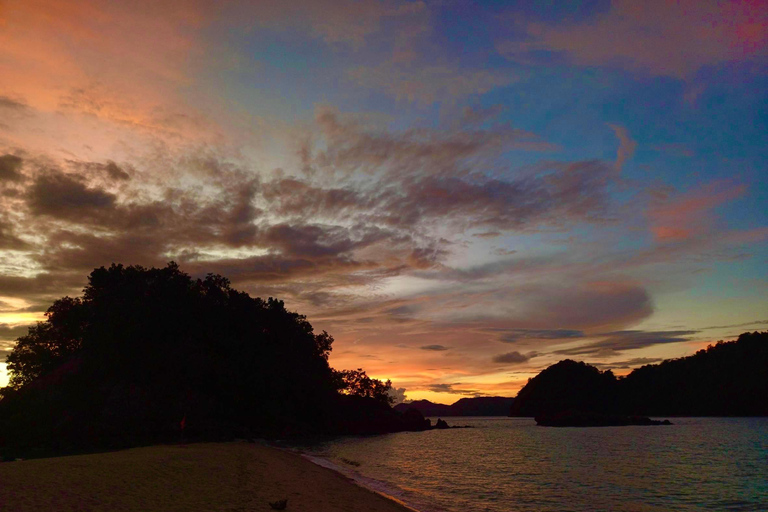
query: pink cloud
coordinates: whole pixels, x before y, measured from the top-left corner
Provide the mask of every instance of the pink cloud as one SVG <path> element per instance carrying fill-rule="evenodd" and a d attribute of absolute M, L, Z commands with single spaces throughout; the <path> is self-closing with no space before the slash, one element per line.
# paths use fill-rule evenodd
<path fill-rule="evenodd" d="M 671 242 L 684 240 L 711 232 L 715 229 L 714 220 L 710 211 L 722 204 L 742 196 L 746 191 L 746 186 L 742 184 L 733 184 L 725 182 L 712 182 L 691 192 L 672 199 L 665 203 L 652 209 L 649 213 L 651 224 L 650 228 L 656 240 L 662 242 Z"/>
<path fill-rule="evenodd" d="M 702 67 L 767 55 L 768 51 L 768 3 L 758 0 L 713 2 L 698 0 L 649 0 L 641 2 L 630 0 L 613 0 L 610 10 L 587 22 L 576 24 L 555 24 L 532 23 L 525 26 L 531 40 L 522 42 L 501 42 L 498 46 L 500 52 L 513 59 L 528 59 L 529 52 L 539 50 L 564 52 L 577 64 L 589 66 L 618 65 L 659 75 L 666 75 L 681 78 L 689 77 Z"/>
<path fill-rule="evenodd" d="M 198 31 L 211 13 L 212 5 L 196 0 L 176 0 L 165 2 L 102 2 L 94 0 L 9 0 L 3 14 L 4 26 L 0 34 L 1 59 L 0 74 L 3 78 L 0 94 L 22 93 L 26 102 L 32 107 L 44 111 L 72 108 L 105 118 L 114 118 L 139 124 L 145 123 L 155 105 L 168 103 L 179 86 L 187 83 L 193 57 L 203 51 Z"/>
<path fill-rule="evenodd" d="M 612 124 L 608 125 L 614 132 L 620 143 L 619 147 L 617 151 L 616 167 L 619 172 L 623 169 L 623 166 L 626 161 L 633 156 L 637 146 L 637 142 L 631 138 L 628 131 L 624 126 Z"/>

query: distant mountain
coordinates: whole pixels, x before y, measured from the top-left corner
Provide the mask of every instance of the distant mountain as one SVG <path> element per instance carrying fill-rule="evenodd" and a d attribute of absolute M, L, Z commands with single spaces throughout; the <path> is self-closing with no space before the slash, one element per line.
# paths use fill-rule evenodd
<path fill-rule="evenodd" d="M 399 404 L 394 407 L 397 411 L 404 412 L 410 409 L 415 409 L 421 412 L 425 417 L 456 416 L 508 416 L 512 404 L 515 399 L 506 397 L 476 397 L 474 398 L 463 398 L 451 405 L 438 404 L 425 400 L 421 400 Z"/>
<path fill-rule="evenodd" d="M 518 394 L 511 408 L 511 416 L 534 416 L 573 412 L 651 416 L 768 416 L 768 332 L 742 333 L 736 341 L 720 342 L 693 355 L 635 369 L 626 377 L 616 378 L 610 370 L 602 372 L 593 366 L 580 362 L 565 360 L 547 368 L 528 382 Z"/>

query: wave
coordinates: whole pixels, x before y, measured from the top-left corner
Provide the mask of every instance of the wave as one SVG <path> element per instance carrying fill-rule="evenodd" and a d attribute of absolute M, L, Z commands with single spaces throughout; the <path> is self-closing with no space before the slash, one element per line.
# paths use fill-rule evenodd
<path fill-rule="evenodd" d="M 302 457 L 317 465 L 334 471 L 344 476 L 357 485 L 395 502 L 413 512 L 443 512 L 442 509 L 435 508 L 434 505 L 424 502 L 398 486 L 392 483 L 379 480 L 365 476 L 351 468 L 337 464 L 331 460 L 316 455 L 312 455 L 305 453 L 299 453 Z"/>

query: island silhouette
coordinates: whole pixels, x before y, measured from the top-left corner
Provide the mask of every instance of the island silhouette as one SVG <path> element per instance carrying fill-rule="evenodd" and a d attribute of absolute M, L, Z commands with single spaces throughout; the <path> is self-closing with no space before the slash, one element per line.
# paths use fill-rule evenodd
<path fill-rule="evenodd" d="M 64 297 L 54 302 L 46 314 L 47 319 L 30 328 L 28 334 L 19 338 L 7 361 L 11 383 L 0 391 L 0 455 L 7 459 L 118 448 L 164 442 L 263 437 L 267 438 L 360 433 L 379 433 L 433 428 L 417 410 L 403 414 L 391 408 L 390 383 L 368 377 L 364 370 L 334 370 L 327 362 L 334 338 L 326 332 L 317 334 L 304 316 L 287 310 L 282 300 L 254 298 L 231 287 L 228 279 L 211 273 L 203 279 L 193 279 L 172 262 L 163 268 L 115 265 L 94 269 L 81 297 Z"/>
<path fill-rule="evenodd" d="M 424 416 L 482 415 L 508 412 L 515 416 L 549 416 L 575 413 L 581 422 L 595 415 L 768 415 L 768 333 L 744 333 L 737 341 L 719 343 L 688 357 L 642 367 L 622 379 L 584 363 L 566 360 L 545 369 L 520 391 L 515 399 L 494 397 L 463 399 L 450 406 L 420 402 L 392 407 L 391 383 L 370 378 L 363 369 L 335 370 L 327 362 L 334 338 L 326 332 L 315 333 L 305 316 L 287 310 L 282 300 L 254 298 L 231 287 L 226 277 L 209 273 L 204 279 L 193 279 L 172 262 L 160 269 L 115 264 L 93 270 L 81 297 L 62 297 L 48 309 L 45 321 L 29 328 L 7 359 L 11 383 L 0 391 L 0 456 L 7 459 L 129 447 L 164 442 L 220 440 L 239 438 L 286 438 L 424 430 L 448 427 L 444 420 L 433 426 Z"/>
<path fill-rule="evenodd" d="M 742 333 L 736 341 L 721 341 L 689 356 L 640 367 L 623 377 L 616 377 L 611 370 L 602 371 L 583 362 L 563 360 L 545 369 L 527 383 L 519 392 L 510 408 L 510 415 L 542 418 L 551 423 L 554 417 L 569 412 L 574 414 L 574 421 L 583 422 L 591 415 L 596 422 L 607 421 L 605 416 L 613 416 L 619 424 L 628 417 L 669 416 L 768 416 L 768 332 Z"/>

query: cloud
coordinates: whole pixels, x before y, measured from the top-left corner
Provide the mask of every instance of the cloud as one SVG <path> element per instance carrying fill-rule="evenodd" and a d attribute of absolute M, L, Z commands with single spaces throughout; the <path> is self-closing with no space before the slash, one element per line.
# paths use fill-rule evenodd
<path fill-rule="evenodd" d="M 662 358 L 652 358 L 642 357 L 640 358 L 633 358 L 628 360 L 611 362 L 609 363 L 589 363 L 600 369 L 628 369 L 661 362 Z"/>
<path fill-rule="evenodd" d="M 502 232 L 498 231 L 485 231 L 487 232 L 476 233 L 472 235 L 473 237 L 482 238 L 496 238 L 500 236 Z"/>
<path fill-rule="evenodd" d="M 0 109 L 6 109 L 18 111 L 22 111 L 28 109 L 28 105 L 20 101 L 4 96 L 0 95 Z"/>
<path fill-rule="evenodd" d="M 480 69 L 461 69 L 455 66 L 446 65 L 436 66 L 421 66 L 406 68 L 388 63 L 377 67 L 360 67 L 347 72 L 348 78 L 360 87 L 370 90 L 378 90 L 393 97 L 397 100 L 428 106 L 436 102 L 454 101 L 464 97 L 485 94 L 494 89 L 511 85 L 519 80 L 517 76 L 505 71 L 495 71 Z"/>
<path fill-rule="evenodd" d="M 610 355 L 619 353 L 629 350 L 634 350 L 660 344 L 664 344 L 685 342 L 690 340 L 690 336 L 699 332 L 695 330 L 655 331 L 629 330 L 604 333 L 594 337 L 604 336 L 604 340 L 569 349 L 556 350 L 554 354 L 567 355 Z"/>
<path fill-rule="evenodd" d="M 313 173 L 321 172 L 314 180 L 333 179 L 336 187 L 323 188 L 294 180 L 283 180 L 269 191 L 281 211 L 305 216 L 316 215 L 356 216 L 397 227 L 412 227 L 437 218 L 463 226 L 513 230 L 537 229 L 545 225 L 564 225 L 576 221 L 599 221 L 609 214 L 609 191 L 615 175 L 610 165 L 599 161 L 567 162 L 543 162 L 532 172 L 519 176 L 494 177 L 496 163 L 501 151 L 517 148 L 542 149 L 547 146 L 531 134 L 505 125 L 484 130 L 442 130 L 414 129 L 398 132 L 382 131 L 363 126 L 331 109 L 318 109 L 316 121 L 322 136 L 322 145 L 304 149 L 305 164 Z M 368 176 L 370 181 L 357 181 L 355 190 L 338 186 L 354 173 Z M 302 191 L 305 201 L 285 197 Z M 379 181 L 384 175 L 390 185 L 382 187 Z"/>
<path fill-rule="evenodd" d="M 13 341 L 19 337 L 27 334 L 29 326 L 25 325 L 13 325 L 5 323 L 0 323 L 0 342 Z"/>
<path fill-rule="evenodd" d="M 427 345 L 419 347 L 421 350 L 434 351 L 444 351 L 449 350 L 449 347 L 437 344 L 432 344 L 434 345 Z"/>
<path fill-rule="evenodd" d="M 15 235 L 15 229 L 12 223 L 4 221 L 0 218 L 0 249 L 11 250 L 23 250 L 31 248 L 31 245 Z"/>
<path fill-rule="evenodd" d="M 406 388 L 398 388 L 392 387 L 388 394 L 395 401 L 391 405 L 396 405 L 405 402 L 407 399 L 406 394 Z"/>
<path fill-rule="evenodd" d="M 462 386 L 462 383 L 454 383 L 450 384 L 446 383 L 438 383 L 436 384 L 428 385 L 427 389 L 434 392 L 464 395 L 471 396 L 485 396 L 485 394 L 476 389 L 466 388 L 456 388 L 453 386 Z"/>
<path fill-rule="evenodd" d="M 23 163 L 23 159 L 17 156 L 9 154 L 0 156 L 0 183 L 4 181 L 15 182 L 21 181 L 23 179 L 23 175 L 19 172 Z"/>
<path fill-rule="evenodd" d="M 502 332 L 498 340 L 507 343 L 514 343 L 525 340 L 557 340 L 581 338 L 585 336 L 583 331 L 562 329 L 505 329 L 495 329 Z"/>
<path fill-rule="evenodd" d="M 67 163 L 80 172 L 85 172 L 95 174 L 100 174 L 105 176 L 112 181 L 127 181 L 131 179 L 131 177 L 129 173 L 114 162 L 109 159 L 106 163 L 94 162 L 86 162 L 69 160 Z"/>
<path fill-rule="evenodd" d="M 631 138 L 626 128 L 622 126 L 613 124 L 609 124 L 609 126 L 614 132 L 620 143 L 617 153 L 616 166 L 617 171 L 621 172 L 626 161 L 631 158 L 635 151 L 638 143 Z"/>
<path fill-rule="evenodd" d="M 427 21 L 423 17 L 426 10 L 426 4 L 419 1 L 401 1 L 383 2 L 376 0 L 262 0 L 253 8 L 247 7 L 243 13 L 249 23 L 280 29 L 291 27 L 303 30 L 309 27 L 313 35 L 331 44 L 338 43 L 350 44 L 356 47 L 361 46 L 368 37 L 379 32 L 382 27 L 382 22 L 389 18 L 399 18 L 403 21 L 414 23 L 414 17 L 419 25 Z"/>
<path fill-rule="evenodd" d="M 734 324 L 727 325 L 711 326 L 700 328 L 703 330 L 719 329 L 734 328 L 747 327 L 760 325 L 764 325 L 768 324 L 768 320 L 756 320 L 756 321 Z"/>
<path fill-rule="evenodd" d="M 542 325 L 562 326 L 564 331 L 576 331 L 614 325 L 627 325 L 650 316 L 653 310 L 651 298 L 646 289 L 636 283 L 624 282 L 597 281 L 599 282 L 586 282 L 564 287 L 550 286 L 537 290 L 533 290 L 518 307 L 518 318 L 532 326 L 537 324 Z M 574 332 L 573 337 L 578 337 Z"/>
<path fill-rule="evenodd" d="M 494 363 L 509 364 L 518 364 L 527 362 L 531 357 L 530 355 L 524 355 L 517 351 L 500 354 L 493 357 L 492 360 Z"/>
<path fill-rule="evenodd" d="M 486 129 L 444 129 L 412 128 L 398 131 L 386 130 L 361 118 L 344 114 L 328 105 L 316 108 L 315 122 L 321 140 L 313 147 L 301 148 L 308 160 L 305 164 L 311 168 L 339 175 L 355 171 L 376 174 L 384 172 L 392 176 L 404 176 L 412 174 L 430 174 L 453 175 L 467 171 L 467 164 L 491 166 L 500 153 L 514 149 L 549 151 L 558 148 L 533 133 L 504 124 L 498 124 Z"/>
<path fill-rule="evenodd" d="M 710 213 L 715 207 L 743 196 L 747 190 L 746 185 L 723 181 L 708 183 L 686 193 L 663 200 L 659 204 L 652 206 L 648 213 L 651 231 L 657 241 L 663 243 L 684 241 L 709 235 L 715 230 L 714 221 Z"/>
<path fill-rule="evenodd" d="M 88 187 L 83 178 L 75 174 L 67 174 L 54 170 L 39 175 L 27 193 L 27 202 L 32 213 L 36 215 L 47 215 L 55 218 L 77 220 L 88 220 L 95 222 L 109 214 L 115 208 L 116 196 L 102 189 Z"/>
<path fill-rule="evenodd" d="M 659 75 L 688 78 L 704 67 L 765 56 L 768 52 L 768 5 L 764 2 L 707 2 L 696 0 L 684 0 L 672 2 L 664 0 L 651 0 L 640 3 L 630 0 L 612 0 L 610 9 L 582 22 L 572 23 L 529 23 L 523 26 L 528 38 L 522 41 L 502 41 L 497 44 L 498 51 L 510 59 L 527 61 L 541 51 L 558 52 L 567 55 L 574 63 L 585 66 L 614 66 Z"/>

